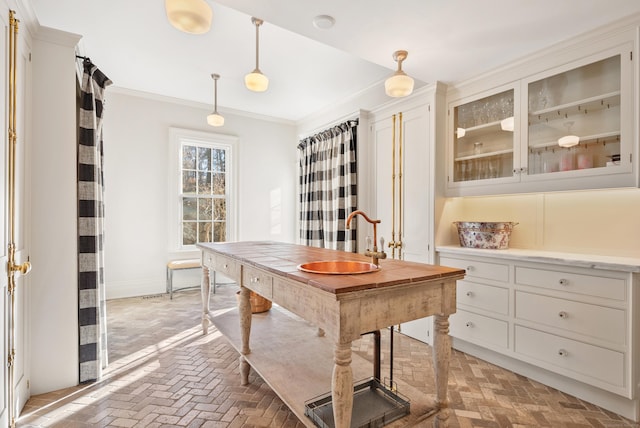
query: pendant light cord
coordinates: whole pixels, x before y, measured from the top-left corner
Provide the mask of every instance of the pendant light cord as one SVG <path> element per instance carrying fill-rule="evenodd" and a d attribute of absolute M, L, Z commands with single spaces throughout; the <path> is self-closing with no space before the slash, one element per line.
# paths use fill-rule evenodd
<path fill-rule="evenodd" d="M 214 112 L 217 113 L 217 79 L 215 79 L 214 82 Z"/>
<path fill-rule="evenodd" d="M 259 65 L 259 28 L 262 24 L 264 21 L 260 19 L 256 18 L 252 18 L 252 22 L 255 24 L 256 28 L 256 66 L 255 70 L 256 72 L 260 72 Z"/>
<path fill-rule="evenodd" d="M 256 70 L 259 70 L 259 25 L 261 24 L 257 23 L 256 24 Z"/>
<path fill-rule="evenodd" d="M 219 75 L 215 74 L 213 74 L 211 75 L 214 81 L 214 114 L 218 114 L 217 109 L 217 80 L 219 79 Z"/>

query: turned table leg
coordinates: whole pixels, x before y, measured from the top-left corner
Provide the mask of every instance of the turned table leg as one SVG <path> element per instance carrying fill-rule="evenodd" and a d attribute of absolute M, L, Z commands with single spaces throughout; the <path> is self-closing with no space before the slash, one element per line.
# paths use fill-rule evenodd
<path fill-rule="evenodd" d="M 203 264 L 202 268 L 201 289 L 202 311 L 203 309 L 202 318 L 202 328 L 204 336 L 208 333 L 208 327 L 210 323 L 210 309 L 209 305 L 210 299 L 210 275 L 209 268 Z"/>
<path fill-rule="evenodd" d="M 351 342 L 347 343 L 336 343 L 334 347 L 334 366 L 332 380 L 332 397 L 335 428 L 349 428 L 351 424 L 353 401 L 353 375 L 351 365 Z"/>
<path fill-rule="evenodd" d="M 241 347 L 240 366 L 241 384 L 247 386 L 250 366 L 244 357 L 251 353 L 249 343 L 252 316 L 250 300 L 250 290 L 242 285 L 240 288 L 239 309 L 242 349 Z"/>
<path fill-rule="evenodd" d="M 433 361 L 435 374 L 436 394 L 436 405 L 439 411 L 436 415 L 434 422 L 434 427 L 448 427 L 448 422 L 449 414 L 447 392 L 449 367 L 451 352 L 451 343 L 449 333 L 449 324 L 448 315 L 435 315 L 434 320 L 435 329 L 433 349 Z"/>

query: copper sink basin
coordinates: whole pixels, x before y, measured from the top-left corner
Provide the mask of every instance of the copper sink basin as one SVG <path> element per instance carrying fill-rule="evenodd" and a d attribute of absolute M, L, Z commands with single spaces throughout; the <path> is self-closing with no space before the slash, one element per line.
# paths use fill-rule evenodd
<path fill-rule="evenodd" d="M 323 274 L 359 274 L 375 272 L 379 270 L 379 267 L 369 262 L 336 260 L 334 261 L 318 261 L 306 263 L 299 265 L 298 269 L 305 272 Z"/>

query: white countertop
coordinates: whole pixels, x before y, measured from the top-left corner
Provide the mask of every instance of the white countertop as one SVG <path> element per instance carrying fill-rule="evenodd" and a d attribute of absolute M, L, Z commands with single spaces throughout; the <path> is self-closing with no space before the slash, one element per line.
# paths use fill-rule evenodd
<path fill-rule="evenodd" d="M 486 256 L 513 260 L 533 262 L 542 262 L 552 264 L 570 264 L 574 266 L 581 267 L 630 272 L 640 272 L 640 258 L 610 256 L 586 254 L 570 253 L 524 249 L 517 249 L 513 248 L 500 250 L 468 248 L 452 245 L 435 247 L 437 252 L 443 254 L 449 254 L 475 256 Z"/>

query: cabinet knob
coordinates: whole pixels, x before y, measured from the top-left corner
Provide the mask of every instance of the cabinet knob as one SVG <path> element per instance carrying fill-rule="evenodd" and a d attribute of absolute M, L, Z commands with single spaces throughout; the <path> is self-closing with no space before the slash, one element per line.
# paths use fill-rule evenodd
<path fill-rule="evenodd" d="M 558 355 L 564 357 L 568 356 L 568 352 L 567 351 L 563 349 L 559 349 L 558 351 Z"/>
<path fill-rule="evenodd" d="M 473 265 L 468 265 L 470 266 L 467 266 L 466 270 L 469 271 L 473 271 L 475 269 Z"/>
<path fill-rule="evenodd" d="M 473 323 L 469 321 L 470 322 L 466 322 L 466 327 L 471 328 L 475 325 Z"/>
<path fill-rule="evenodd" d="M 560 279 L 559 282 L 560 285 L 565 286 L 569 284 L 569 281 L 566 279 Z"/>
<path fill-rule="evenodd" d="M 228 267 L 228 264 L 224 264 L 223 267 L 225 269 L 229 268 Z"/>
<path fill-rule="evenodd" d="M 467 291 L 466 294 L 467 297 L 471 297 L 473 296 L 473 292 L 471 291 Z"/>
<path fill-rule="evenodd" d="M 253 277 L 250 282 L 253 283 L 259 283 L 260 278 L 258 277 Z"/>
<path fill-rule="evenodd" d="M 568 318 L 568 314 L 564 311 L 560 311 L 558 315 L 559 315 L 560 318 L 564 319 Z"/>

